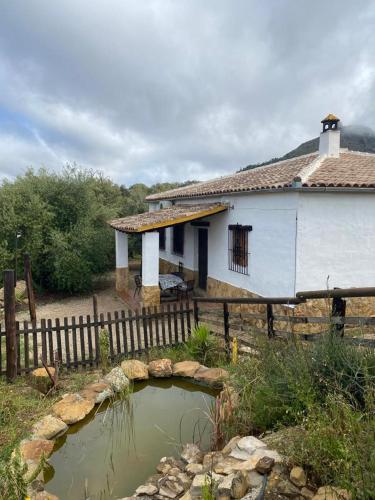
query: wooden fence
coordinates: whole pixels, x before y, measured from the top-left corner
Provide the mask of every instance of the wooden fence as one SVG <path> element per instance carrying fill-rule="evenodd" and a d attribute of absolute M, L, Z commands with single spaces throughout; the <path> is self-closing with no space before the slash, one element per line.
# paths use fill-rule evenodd
<path fill-rule="evenodd" d="M 5 330 L 0 327 L 0 375 L 7 374 L 8 378 L 13 379 L 14 375 L 9 376 L 10 365 L 9 360 L 16 364 L 13 370 L 16 374 L 25 373 L 42 366 L 42 360 L 53 366 L 56 352 L 60 365 L 68 369 L 75 369 L 82 366 L 98 366 L 100 359 L 100 331 L 105 328 L 108 332 L 109 348 L 109 356 L 112 361 L 129 356 L 133 357 L 153 347 L 175 345 L 185 341 L 190 333 L 193 310 L 191 304 L 187 301 L 183 302 L 145 308 L 139 311 L 123 310 L 112 313 L 99 314 L 59 319 L 41 319 L 38 323 L 25 321 L 21 323 L 16 322 L 15 329 L 16 356 L 8 356 L 10 347 Z"/>
<path fill-rule="evenodd" d="M 204 322 L 216 328 L 218 333 L 224 335 L 226 347 L 229 351 L 230 338 L 236 336 L 243 342 L 251 345 L 257 334 L 267 335 L 271 338 L 279 337 L 287 338 L 294 334 L 307 341 L 313 341 L 318 340 L 320 333 L 308 333 L 308 325 L 325 325 L 326 330 L 333 329 L 343 340 L 356 345 L 362 345 L 375 348 L 375 338 L 369 338 L 344 336 L 345 325 L 352 327 L 375 327 L 375 316 L 346 316 L 346 298 L 354 298 L 375 297 L 375 286 L 366 288 L 354 288 L 297 292 L 296 297 L 260 298 L 239 298 L 219 297 L 211 298 L 194 297 L 194 323 Z M 312 299 L 331 299 L 331 309 L 326 316 L 316 316 L 296 315 L 293 309 L 287 306 L 294 306 L 305 303 Z M 266 306 L 264 312 L 251 312 L 251 306 Z M 306 325 L 303 332 L 295 331 L 295 325 Z M 246 311 L 242 310 L 239 312 L 235 307 L 245 305 L 250 306 Z M 275 329 L 275 323 L 287 325 L 284 329 Z M 278 314 L 275 314 L 275 306 L 278 306 Z M 262 323 L 264 327 L 259 327 L 255 323 Z"/>

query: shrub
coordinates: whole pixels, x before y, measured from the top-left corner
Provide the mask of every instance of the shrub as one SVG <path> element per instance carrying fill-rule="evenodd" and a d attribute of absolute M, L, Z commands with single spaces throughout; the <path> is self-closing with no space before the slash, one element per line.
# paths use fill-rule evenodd
<path fill-rule="evenodd" d="M 205 325 L 201 324 L 193 329 L 190 336 L 186 342 L 186 349 L 189 356 L 202 364 L 210 366 L 217 363 L 221 356 L 221 351 L 218 340 L 211 332 L 209 328 Z"/>

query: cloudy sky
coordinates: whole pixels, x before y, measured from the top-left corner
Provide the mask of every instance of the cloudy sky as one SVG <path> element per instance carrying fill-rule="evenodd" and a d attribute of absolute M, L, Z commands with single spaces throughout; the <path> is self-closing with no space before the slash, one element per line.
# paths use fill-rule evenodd
<path fill-rule="evenodd" d="M 329 112 L 337 114 L 345 124 L 362 124 L 375 128 L 375 3 L 371 0 L 225 0 L 0 0 L 0 179 L 22 173 L 29 166 L 57 169 L 68 162 L 102 170 L 114 180 L 124 184 L 207 178 L 232 172 L 248 164 L 281 155 L 319 133 L 321 118 Z"/>

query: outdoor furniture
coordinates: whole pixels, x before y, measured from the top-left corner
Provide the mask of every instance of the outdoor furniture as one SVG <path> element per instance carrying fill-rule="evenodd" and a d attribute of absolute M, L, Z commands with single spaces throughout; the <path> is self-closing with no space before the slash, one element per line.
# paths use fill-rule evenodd
<path fill-rule="evenodd" d="M 164 291 L 168 289 L 173 289 L 175 288 L 182 283 L 183 283 L 183 279 L 180 277 L 172 273 L 168 274 L 160 274 L 159 277 L 159 286 L 162 291 Z"/>
<path fill-rule="evenodd" d="M 188 299 L 189 293 L 194 291 L 195 280 L 189 280 L 187 281 L 182 283 L 177 286 L 177 296 L 180 301 L 184 296 L 187 300 Z"/>
<path fill-rule="evenodd" d="M 136 288 L 135 288 L 133 297 L 134 297 L 138 294 L 140 294 L 142 287 L 142 279 L 140 275 L 135 275 L 134 278 Z"/>

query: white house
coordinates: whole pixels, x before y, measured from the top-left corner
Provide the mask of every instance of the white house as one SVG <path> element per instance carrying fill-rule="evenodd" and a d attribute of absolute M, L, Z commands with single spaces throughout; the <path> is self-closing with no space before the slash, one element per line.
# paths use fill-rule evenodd
<path fill-rule="evenodd" d="M 186 273 L 194 278 L 197 286 L 214 296 L 254 296 L 290 297 L 303 290 L 325 289 L 328 283 L 329 287 L 362 287 L 375 285 L 375 155 L 340 148 L 339 119 L 330 114 L 323 121 L 319 150 L 313 153 L 212 180 L 148 196 L 149 212 L 112 221 L 110 225 L 116 229 L 117 286 L 120 290 L 127 286 L 127 232 L 142 233 L 142 261 L 143 299 L 146 304 L 159 302 L 158 274 L 176 269 L 181 262 Z"/>

